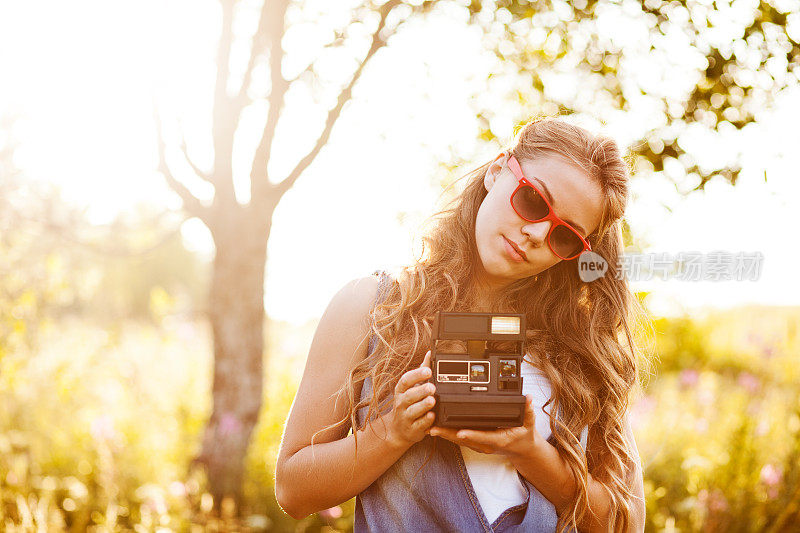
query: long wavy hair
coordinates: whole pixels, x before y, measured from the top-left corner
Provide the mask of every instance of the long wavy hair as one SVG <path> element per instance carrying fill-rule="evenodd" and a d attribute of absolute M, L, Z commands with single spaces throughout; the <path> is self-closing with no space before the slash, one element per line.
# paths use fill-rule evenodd
<path fill-rule="evenodd" d="M 561 156 L 581 168 L 602 187 L 604 202 L 600 225 L 588 238 L 593 250 L 609 263 L 605 275 L 591 282 L 581 281 L 575 261 L 561 261 L 536 275 L 510 283 L 493 311 L 525 313 L 527 325 L 527 361 L 541 370 L 551 383 L 551 413 L 561 413 L 561 417 L 550 416 L 551 441 L 576 478 L 579 489 L 558 522 L 559 532 L 576 526 L 588 510 L 588 472 L 611 491 L 613 531 L 627 531 L 630 523 L 634 455 L 624 436 L 624 417 L 633 391 L 640 388 L 638 360 L 643 359 L 634 339 L 635 327 L 646 322 L 646 314 L 623 276 L 618 271 L 618 260 L 624 247 L 621 225 L 629 194 L 629 167 L 613 139 L 594 135 L 584 129 L 554 117 L 537 117 L 518 129 L 511 153 L 519 160 L 530 160 L 546 154 Z M 480 264 L 475 237 L 476 214 L 487 192 L 482 181 L 490 161 L 466 174 L 467 184 L 445 209 L 433 215 L 434 228 L 423 237 L 422 252 L 413 265 L 397 270 L 384 299 L 371 312 L 370 332 L 378 341 L 374 350 L 352 368 L 337 398 L 347 397 L 347 415 L 336 424 L 357 428 L 356 411 L 367 407 L 366 423 L 383 414 L 401 374 L 420 365 L 432 341 L 432 321 L 437 311 L 465 311 L 473 309 L 479 300 L 474 280 Z M 577 436 L 585 425 L 589 426 L 588 440 L 595 444 L 585 454 Z M 363 400 L 356 397 L 367 376 L 371 377 L 373 394 Z"/>

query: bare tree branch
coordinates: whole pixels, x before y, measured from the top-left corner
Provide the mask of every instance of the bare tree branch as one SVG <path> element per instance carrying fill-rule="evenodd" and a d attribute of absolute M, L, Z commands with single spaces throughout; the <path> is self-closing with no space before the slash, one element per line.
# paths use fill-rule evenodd
<path fill-rule="evenodd" d="M 267 167 L 270 157 L 271 144 L 280 114 L 285 94 L 293 84 L 309 72 L 313 73 L 316 60 L 312 60 L 305 68 L 290 80 L 283 79 L 280 69 L 280 64 L 283 54 L 279 39 L 273 37 L 271 50 L 277 50 L 281 52 L 280 56 L 271 55 L 272 90 L 269 97 L 269 116 L 251 167 L 251 198 L 257 198 L 265 193 L 263 189 L 270 187 L 259 182 L 263 180 L 268 182 Z M 263 46 L 264 41 L 260 38 L 255 37 L 245 82 L 249 84 L 256 59 L 256 54 L 261 52 L 258 47 L 259 42 Z M 343 45 L 344 41 L 343 30 L 334 32 L 334 39 L 322 46 L 323 50 Z M 266 20 L 271 18 L 267 12 L 266 3 L 259 24 L 259 32 L 268 33 Z M 246 105 L 250 100 L 242 91 L 248 90 L 243 83 L 238 99 L 239 105 Z M 345 25 L 345 29 L 353 23 L 362 19 L 363 15 L 358 14 L 358 10 L 354 10 L 357 14 Z M 284 27 L 278 29 L 272 28 L 271 35 L 284 34 Z M 276 21 L 278 17 L 286 16 L 284 11 L 283 15 L 277 14 L 272 16 Z"/>
<path fill-rule="evenodd" d="M 304 75 L 307 73 L 313 73 L 316 60 L 312 60 L 306 67 L 293 78 L 290 80 L 288 80 L 288 85 L 290 86 L 300 79 Z M 328 48 L 333 43 L 329 43 L 323 47 L 323 49 Z"/>
<path fill-rule="evenodd" d="M 264 51 L 266 44 L 266 37 L 267 30 L 265 21 L 267 20 L 265 3 L 259 23 L 258 29 L 254 37 L 248 64 L 243 81 L 235 101 L 235 111 L 240 114 L 242 109 L 254 100 L 248 96 L 247 92 L 252 81 L 252 76 L 258 56 Z M 322 46 L 322 51 L 343 45 L 345 41 L 342 31 L 336 31 L 333 39 Z M 310 62 L 305 68 L 294 77 L 286 82 L 289 87 L 290 87 L 307 73 L 313 73 L 317 59 Z M 347 23 L 345 28 L 364 17 L 361 15 L 357 15 Z"/>
<path fill-rule="evenodd" d="M 230 55 L 233 36 L 232 22 L 235 0 L 221 0 L 222 11 L 220 36 L 217 52 L 217 71 L 215 83 L 213 119 L 214 165 L 213 179 L 217 192 L 215 196 L 215 204 L 219 203 L 223 206 L 229 206 L 236 203 L 232 175 L 232 155 L 234 134 L 238 118 L 232 112 L 232 100 L 227 94 L 227 86 L 230 73 Z"/>
<path fill-rule="evenodd" d="M 267 175 L 267 164 L 269 160 L 272 140 L 284 101 L 284 97 L 289 85 L 282 75 L 281 66 L 284 53 L 281 43 L 281 39 L 285 30 L 285 15 L 289 0 L 272 1 L 264 0 L 272 8 L 267 16 L 269 24 L 267 32 L 269 40 L 271 88 L 268 113 L 265 129 L 255 153 L 251 169 L 251 201 L 260 196 L 260 180 L 268 182 Z"/>
<path fill-rule="evenodd" d="M 269 15 L 270 0 L 264 0 L 261 11 L 257 28 L 252 40 L 252 44 L 247 66 L 244 72 L 244 77 L 237 96 L 234 103 L 234 113 L 238 116 L 246 105 L 250 102 L 248 92 L 257 60 L 260 55 L 264 50 L 267 44 L 267 39 Z"/>
<path fill-rule="evenodd" d="M 162 174 L 170 187 L 174 191 L 179 195 L 183 203 L 183 207 L 190 215 L 195 216 L 204 221 L 208 221 L 208 209 L 202 205 L 198 198 L 193 195 L 185 185 L 177 180 L 172 173 L 166 161 L 166 145 L 163 135 L 163 128 L 160 116 L 155 104 L 154 103 L 153 113 L 157 137 L 159 162 L 158 169 Z"/>
<path fill-rule="evenodd" d="M 341 46 L 345 43 L 342 31 L 337 31 L 331 41 L 322 46 L 322 51 Z M 300 72 L 293 78 L 288 81 L 289 87 L 301 78 L 307 73 L 314 73 L 314 67 L 318 58 L 315 58 Z M 354 18 L 350 20 L 345 27 L 349 27 L 353 23 L 360 21 L 363 17 L 358 14 Z"/>
<path fill-rule="evenodd" d="M 194 162 L 189 155 L 186 143 L 185 138 L 182 138 L 180 147 L 186 161 L 196 174 L 205 181 L 213 185 L 210 174 L 204 171 L 197 166 Z"/>
<path fill-rule="evenodd" d="M 366 55 L 359 65 L 349 83 L 340 93 L 336 106 L 329 111 L 324 128 L 311 151 L 304 157 L 300 161 L 286 179 L 276 185 L 267 187 L 267 191 L 279 198 L 289 190 L 301 174 L 310 164 L 328 140 L 334 125 L 345 103 L 351 99 L 353 87 L 360 77 L 365 66 L 378 50 L 384 46 L 391 35 L 398 30 L 400 23 L 391 31 L 384 35 L 385 23 L 390 12 L 402 2 L 398 0 L 391 0 L 380 7 L 380 19 L 377 27 L 372 37 L 372 43 Z"/>

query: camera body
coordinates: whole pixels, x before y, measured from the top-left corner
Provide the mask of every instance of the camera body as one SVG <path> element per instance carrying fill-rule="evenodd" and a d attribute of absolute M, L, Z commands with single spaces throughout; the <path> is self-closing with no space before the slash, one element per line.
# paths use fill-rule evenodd
<path fill-rule="evenodd" d="M 525 409 L 525 398 L 522 392 L 521 364 L 525 351 L 525 314 L 510 314 L 451 312 L 439 312 L 435 317 L 433 327 L 433 346 L 431 352 L 432 375 L 431 380 L 436 387 L 434 412 L 436 419 L 435 424 L 441 427 L 488 429 L 522 426 Z M 467 353 L 456 353 L 438 345 L 446 345 L 448 340 L 466 341 Z M 502 343 L 514 348 L 502 351 L 495 346 Z M 494 347 L 488 349 L 487 341 Z"/>

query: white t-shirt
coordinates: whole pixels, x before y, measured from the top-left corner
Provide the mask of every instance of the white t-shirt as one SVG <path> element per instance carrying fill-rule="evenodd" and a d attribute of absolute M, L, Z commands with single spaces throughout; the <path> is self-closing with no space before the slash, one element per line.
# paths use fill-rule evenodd
<path fill-rule="evenodd" d="M 527 492 L 521 481 L 515 468 L 505 456 L 497 454 L 486 454 L 477 452 L 466 446 L 459 446 L 472 484 L 482 508 L 490 524 L 494 522 L 504 510 L 526 501 Z M 546 440 L 551 434 L 549 416 L 552 403 L 543 409 L 542 407 L 549 397 L 551 392 L 549 380 L 536 367 L 523 360 L 521 367 L 521 374 L 523 378 L 523 394 L 533 394 L 533 406 L 535 410 L 535 425 L 539 434 Z"/>

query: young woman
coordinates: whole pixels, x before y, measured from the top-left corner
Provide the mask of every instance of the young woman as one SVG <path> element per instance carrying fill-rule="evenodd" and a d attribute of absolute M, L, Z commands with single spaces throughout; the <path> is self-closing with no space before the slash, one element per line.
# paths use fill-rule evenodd
<path fill-rule="evenodd" d="M 615 142 L 553 117 L 529 121 L 519 132 L 513 147 L 466 175 L 467 185 L 424 239 L 422 258 L 392 276 L 382 272 L 347 283 L 333 298 L 320 321 L 281 444 L 276 471 L 276 495 L 281 508 L 297 519 L 356 497 L 355 531 L 643 531 L 644 503 L 642 470 L 627 414 L 630 393 L 638 386 L 638 353 L 630 329 L 643 315 L 625 279 L 616 271 L 622 247 L 621 221 L 628 197 L 628 171 Z M 527 405 L 524 426 L 490 431 L 457 430 L 434 426 L 430 357 L 432 319 L 437 311 L 525 312 L 527 324 L 527 352 L 522 370 Z M 590 250 L 608 262 L 604 277 L 582 282 L 577 257 Z"/>

